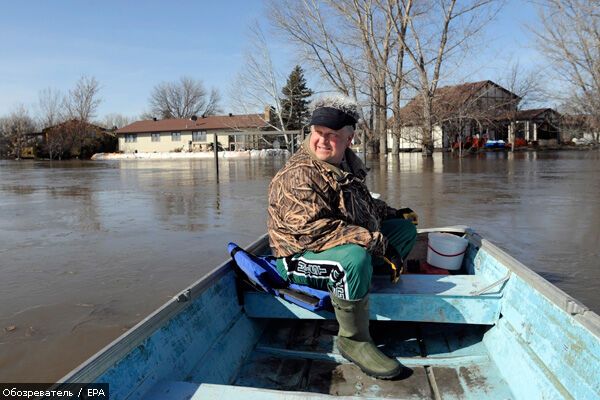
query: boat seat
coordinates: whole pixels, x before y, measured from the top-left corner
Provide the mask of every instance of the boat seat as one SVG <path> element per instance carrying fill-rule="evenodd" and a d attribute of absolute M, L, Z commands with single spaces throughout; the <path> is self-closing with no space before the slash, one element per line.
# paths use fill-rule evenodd
<path fill-rule="evenodd" d="M 388 277 L 374 275 L 370 295 L 370 320 L 380 320 L 474 324 L 493 325 L 499 319 L 503 285 L 496 284 L 476 275 L 435 275 L 407 274 L 402 276 L 401 281 L 395 285 L 391 284 Z M 244 308 L 248 316 L 254 318 L 335 319 L 334 313 L 326 311 L 313 312 L 266 293 L 247 291 L 244 294 Z"/>
<path fill-rule="evenodd" d="M 235 399 L 254 400 L 280 400 L 324 399 L 359 399 L 359 397 L 351 396 L 332 396 L 319 393 L 314 393 L 274 390 L 259 388 L 205 383 L 201 384 L 188 382 L 174 381 L 163 381 L 158 383 L 148 392 L 142 397 L 146 400 L 214 400 L 218 399 L 227 400 Z"/>

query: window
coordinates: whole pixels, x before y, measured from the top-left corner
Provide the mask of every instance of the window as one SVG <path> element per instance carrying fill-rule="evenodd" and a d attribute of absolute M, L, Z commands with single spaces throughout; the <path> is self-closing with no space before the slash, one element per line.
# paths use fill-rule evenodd
<path fill-rule="evenodd" d="M 171 134 L 171 138 L 173 142 L 177 141 L 181 141 L 181 133 L 179 132 L 172 132 Z"/>
<path fill-rule="evenodd" d="M 192 134 L 192 141 L 195 142 L 206 142 L 206 131 L 193 131 Z"/>
<path fill-rule="evenodd" d="M 125 137 L 125 141 L 126 143 L 130 143 L 137 142 L 137 134 L 126 134 Z"/>
<path fill-rule="evenodd" d="M 151 141 L 154 142 L 160 142 L 160 133 L 152 133 L 151 136 Z"/>

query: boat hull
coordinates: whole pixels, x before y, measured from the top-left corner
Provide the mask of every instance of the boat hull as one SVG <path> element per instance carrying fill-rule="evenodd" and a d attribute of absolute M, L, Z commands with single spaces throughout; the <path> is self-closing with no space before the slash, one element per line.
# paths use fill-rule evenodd
<path fill-rule="evenodd" d="M 336 323 L 331 314 L 310 312 L 264 294 L 241 290 L 228 261 L 184 291 L 63 379 L 60 383 L 95 382 L 109 383 L 111 399 L 174 398 L 295 398 L 339 396 L 383 398 L 600 398 L 600 317 L 489 242 L 465 227 L 421 230 L 414 255 L 423 260 L 427 231 L 441 231 L 464 235 L 470 242 L 461 271 L 451 276 L 406 276 L 401 286 L 386 285 L 375 278 L 372 291 L 371 330 L 375 342 L 410 368 L 410 374 L 396 381 L 379 381 L 366 376 L 337 352 L 335 345 Z M 258 254 L 268 251 L 268 239 L 264 236 L 247 249 Z"/>

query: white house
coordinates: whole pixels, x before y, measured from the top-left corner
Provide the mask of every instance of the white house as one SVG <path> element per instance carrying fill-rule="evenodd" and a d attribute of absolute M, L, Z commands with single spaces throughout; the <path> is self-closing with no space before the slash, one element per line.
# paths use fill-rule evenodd
<path fill-rule="evenodd" d="M 231 114 L 222 116 L 193 117 L 189 119 L 180 119 L 146 120 L 138 121 L 117 130 L 119 151 L 127 153 L 132 152 L 149 152 L 198 151 L 206 150 L 213 145 L 215 133 L 220 144 L 224 149 L 233 150 L 244 148 L 250 148 L 259 141 L 260 132 L 267 127 L 263 115 L 259 114 L 236 115 Z"/>

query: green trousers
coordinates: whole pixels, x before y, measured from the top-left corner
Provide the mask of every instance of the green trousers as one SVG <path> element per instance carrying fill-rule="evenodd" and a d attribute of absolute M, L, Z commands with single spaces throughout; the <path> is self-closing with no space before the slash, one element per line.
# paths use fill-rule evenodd
<path fill-rule="evenodd" d="M 354 244 L 345 244 L 319 252 L 307 251 L 283 258 L 277 259 L 277 270 L 282 277 L 294 283 L 307 285 L 316 289 L 328 290 L 338 297 L 345 300 L 354 300 L 363 298 L 369 291 L 373 269 L 373 265 L 384 263 L 379 257 L 373 257 L 364 247 Z M 416 240 L 416 229 L 412 222 L 402 219 L 391 219 L 383 222 L 381 231 L 388 241 L 389 245 L 393 246 L 404 259 L 411 251 Z"/>

